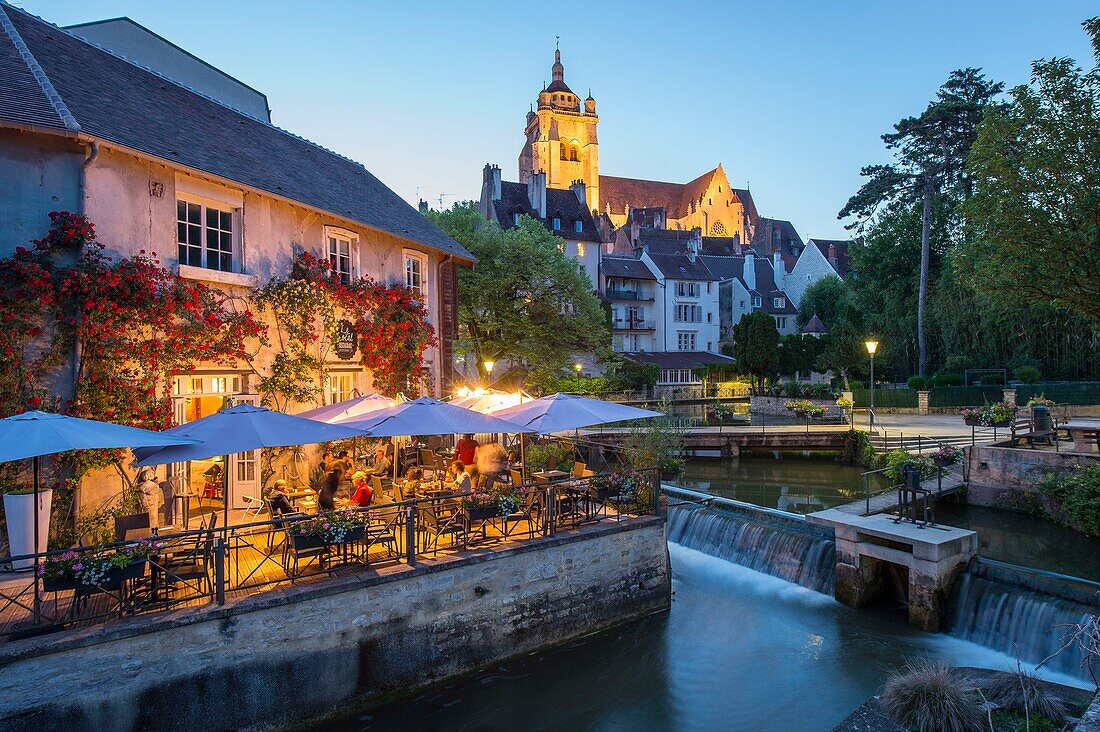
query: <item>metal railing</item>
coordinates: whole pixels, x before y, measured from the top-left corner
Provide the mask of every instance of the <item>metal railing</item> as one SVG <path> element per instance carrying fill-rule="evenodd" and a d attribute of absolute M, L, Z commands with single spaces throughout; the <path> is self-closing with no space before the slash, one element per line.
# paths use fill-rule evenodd
<path fill-rule="evenodd" d="M 643 319 L 614 319 L 612 322 L 612 330 L 655 330 L 655 321 Z"/>
<path fill-rule="evenodd" d="M 367 570 L 389 562 L 411 565 L 444 552 L 459 553 L 488 544 L 534 540 L 606 520 L 616 521 L 658 513 L 660 481 L 656 468 L 633 471 L 634 491 L 615 489 L 604 474 L 517 486 L 514 505 L 470 506 L 470 494 L 443 494 L 325 514 L 295 514 L 240 524 L 158 534 L 139 541 L 117 542 L 0 558 L 0 566 L 28 560 L 39 571 L 0 573 L 0 632 L 10 639 L 39 635 L 70 627 L 86 627 L 119 618 L 189 606 L 226 603 L 226 598 L 260 593 L 278 586 Z M 144 556 L 112 568 L 88 582 L 80 575 L 51 578 L 41 576 L 46 561 L 66 557 L 72 564 L 140 547 Z M 340 541 L 327 541 L 302 530 L 320 517 L 346 515 L 353 525 Z"/>
<path fill-rule="evenodd" d="M 654 295 L 634 290 L 624 290 L 608 289 L 605 294 L 608 299 L 621 300 L 652 301 L 655 299 Z"/>

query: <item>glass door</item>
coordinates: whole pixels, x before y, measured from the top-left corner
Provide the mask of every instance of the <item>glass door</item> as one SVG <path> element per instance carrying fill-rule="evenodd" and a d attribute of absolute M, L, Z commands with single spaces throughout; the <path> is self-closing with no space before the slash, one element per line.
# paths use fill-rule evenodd
<path fill-rule="evenodd" d="M 260 498 L 259 474 L 260 470 L 260 450 L 254 450 L 230 455 L 229 476 L 230 507 L 237 509 L 246 508 L 250 504 L 244 497 Z M 236 404 L 247 404 L 258 406 L 260 397 L 254 394 L 238 394 L 230 398 Z"/>

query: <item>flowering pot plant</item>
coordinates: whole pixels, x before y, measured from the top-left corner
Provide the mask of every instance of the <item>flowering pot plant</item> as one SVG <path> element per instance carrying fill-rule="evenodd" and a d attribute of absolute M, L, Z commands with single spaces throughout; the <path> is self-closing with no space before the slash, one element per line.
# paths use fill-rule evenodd
<path fill-rule="evenodd" d="M 1045 394 L 1041 394 L 1030 398 L 1026 404 L 1027 407 L 1044 406 L 1048 407 L 1053 406 L 1055 402 L 1045 397 Z"/>
<path fill-rule="evenodd" d="M 809 418 L 815 417 L 819 417 L 825 414 L 826 408 L 822 406 L 818 406 L 807 400 L 793 400 L 785 403 L 784 406 L 789 410 L 797 415 Z"/>
<path fill-rule="evenodd" d="M 957 463 L 962 458 L 962 451 L 956 448 L 945 445 L 932 452 L 929 456 L 937 466 L 943 467 Z"/>
<path fill-rule="evenodd" d="M 598 493 L 604 493 L 617 502 L 623 504 L 633 504 L 638 500 L 641 486 L 641 482 L 638 476 L 632 472 L 626 471 L 612 473 L 608 475 L 601 475 L 594 478 L 591 485 Z"/>
<path fill-rule="evenodd" d="M 978 425 L 982 424 L 983 409 L 979 408 L 964 408 L 960 413 L 964 420 L 964 423 L 968 425 Z"/>
<path fill-rule="evenodd" d="M 498 484 L 491 490 L 479 489 L 474 492 L 464 496 L 461 500 L 461 504 L 466 511 L 489 516 L 496 515 L 505 516 L 518 510 L 520 505 L 520 496 L 509 486 Z"/>
<path fill-rule="evenodd" d="M 896 483 L 901 483 L 906 468 L 917 471 L 921 481 L 932 479 L 938 475 L 938 470 L 930 459 L 923 456 L 912 454 L 905 450 L 894 450 L 884 455 L 883 459 L 886 469 L 885 473 L 890 480 Z"/>
<path fill-rule="evenodd" d="M 126 546 L 113 550 L 94 552 L 80 552 L 71 550 L 58 555 L 48 557 L 38 567 L 37 574 L 48 585 L 52 582 L 66 582 L 86 586 L 103 586 L 112 583 L 112 574 L 118 575 L 118 570 L 124 570 L 134 565 L 143 565 L 153 551 L 163 546 L 163 543 L 144 540 L 137 544 Z"/>
<path fill-rule="evenodd" d="M 306 539 L 312 539 L 325 544 L 332 544 L 355 540 L 362 537 L 368 519 L 367 512 L 347 510 L 339 510 L 319 515 L 312 518 L 294 523 L 288 528 L 288 532 L 291 536 Z"/>
<path fill-rule="evenodd" d="M 1017 409 L 1015 405 L 1007 402 L 1000 402 L 986 405 L 982 413 L 982 424 L 986 426 L 1005 426 L 1015 417 Z"/>
<path fill-rule="evenodd" d="M 853 405 L 853 400 L 843 396 L 842 396 L 835 400 L 836 405 L 844 409 L 850 409 Z"/>

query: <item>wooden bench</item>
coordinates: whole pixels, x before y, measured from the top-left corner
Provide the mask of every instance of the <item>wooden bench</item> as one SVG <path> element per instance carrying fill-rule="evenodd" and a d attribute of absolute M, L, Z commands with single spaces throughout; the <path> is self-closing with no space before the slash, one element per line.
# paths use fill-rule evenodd
<path fill-rule="evenodd" d="M 1031 418 L 1018 418 L 1012 424 L 1010 430 L 1010 444 L 1014 447 L 1019 447 L 1023 442 L 1027 443 L 1029 447 L 1034 448 L 1037 441 L 1040 441 L 1047 445 L 1052 445 L 1055 437 L 1054 430 L 1041 431 L 1034 431 Z"/>

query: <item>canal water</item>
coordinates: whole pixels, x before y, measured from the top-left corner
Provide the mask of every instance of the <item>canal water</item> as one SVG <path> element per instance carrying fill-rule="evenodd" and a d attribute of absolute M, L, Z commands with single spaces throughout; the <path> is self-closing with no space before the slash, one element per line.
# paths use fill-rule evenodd
<path fill-rule="evenodd" d="M 555 649 L 537 653 L 318 728 L 330 732 L 366 730 L 541 730 L 662 731 L 759 730 L 763 731 L 828 730 L 879 690 L 887 671 L 917 657 L 935 657 L 954 664 L 1007 668 L 1013 663 L 1007 656 L 953 637 L 912 632 L 897 614 L 851 610 L 822 594 L 679 545 L 670 543 L 674 597 L 672 611 L 607 631 Z"/>

